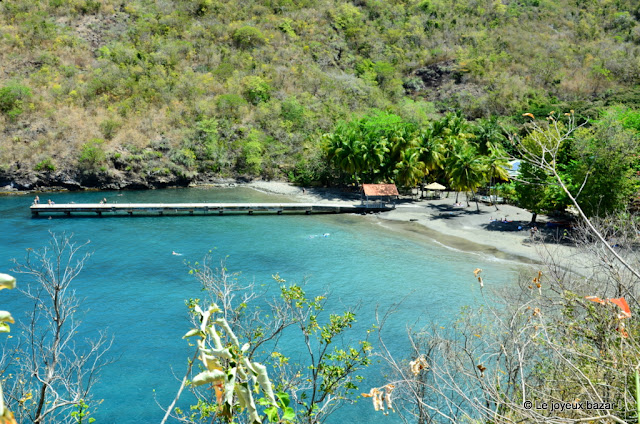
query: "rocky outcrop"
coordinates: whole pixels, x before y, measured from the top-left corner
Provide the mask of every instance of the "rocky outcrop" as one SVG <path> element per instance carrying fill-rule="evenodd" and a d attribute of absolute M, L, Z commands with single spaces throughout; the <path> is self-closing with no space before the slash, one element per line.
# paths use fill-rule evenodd
<path fill-rule="evenodd" d="M 75 170 L 70 170 L 50 172 L 39 172 L 20 169 L 14 169 L 7 171 L 0 171 L 0 192 L 5 191 L 56 191 L 67 190 L 74 191 L 90 189 L 109 190 L 143 190 L 176 187 L 186 187 L 190 185 L 222 185 L 227 186 L 238 181 L 247 182 L 252 180 L 248 177 L 228 178 L 222 178 L 214 174 L 197 174 L 190 176 L 163 173 L 147 174 L 128 172 L 111 169 L 107 171 L 95 173 L 85 173 Z"/>
<path fill-rule="evenodd" d="M 46 191 L 98 189 L 105 190 L 140 189 L 151 189 L 173 187 L 187 187 L 194 179 L 182 176 L 170 174 L 156 175 L 143 175 L 112 170 L 95 173 L 83 173 L 76 170 L 69 170 L 50 172 L 40 172 L 17 169 L 0 172 L 0 191 Z"/>

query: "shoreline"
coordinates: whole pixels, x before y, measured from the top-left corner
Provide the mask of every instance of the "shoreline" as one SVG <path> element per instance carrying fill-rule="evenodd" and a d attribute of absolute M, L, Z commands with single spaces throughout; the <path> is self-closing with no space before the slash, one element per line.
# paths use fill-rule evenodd
<path fill-rule="evenodd" d="M 542 265 L 546 257 L 553 256 L 554 262 L 561 264 L 566 270 L 575 271 L 578 262 L 584 262 L 581 250 L 574 246 L 556 243 L 544 243 L 539 236 L 532 243 L 528 226 L 532 213 L 511 205 L 499 205 L 497 211 L 495 207 L 479 203 L 479 212 L 473 202 L 467 207 L 465 198 L 461 206 L 455 206 L 455 194 L 451 192 L 448 199 L 445 195 L 440 199 L 417 199 L 410 196 L 401 196 L 394 210 L 382 213 L 368 214 L 365 218 L 373 223 L 377 223 L 391 230 L 427 238 L 446 247 L 470 253 L 486 254 L 500 259 L 513 261 L 527 265 Z M 228 179 L 217 182 L 192 184 L 188 187 L 170 187 L 174 188 L 248 188 L 267 194 L 287 197 L 296 202 L 331 203 L 353 204 L 360 202 L 360 194 L 355 192 L 351 193 L 335 188 L 300 187 L 288 182 L 255 180 L 251 181 L 234 180 Z M 31 195 L 42 192 L 36 190 L 26 191 L 0 192 L 0 195 Z M 537 225 L 542 230 L 550 219 L 543 215 L 538 215 Z M 115 191 L 97 189 L 94 191 Z"/>
<path fill-rule="evenodd" d="M 467 208 L 465 200 L 462 207 L 454 206 L 455 197 L 452 192 L 449 198 L 433 199 L 414 199 L 408 196 L 401 196 L 395 210 L 367 215 L 366 219 L 384 226 L 392 230 L 428 238 L 432 241 L 446 247 L 470 253 L 488 254 L 499 259 L 513 261 L 527 265 L 543 265 L 545 257 L 553 256 L 554 261 L 570 271 L 575 272 L 575 265 L 584 259 L 581 250 L 577 247 L 565 244 L 543 242 L 540 235 L 536 235 L 532 242 L 528 225 L 531 217 L 530 212 L 512 205 L 491 206 L 479 203 L 479 213 L 474 202 Z M 289 183 L 270 181 L 255 181 L 237 185 L 250 188 L 264 193 L 287 196 L 297 201 L 310 202 L 343 202 L 348 205 L 359 200 L 359 195 L 342 192 L 336 189 L 310 188 L 303 189 Z M 538 215 L 536 222 L 539 229 L 553 239 L 553 230 L 547 230 L 545 226 L 550 220 L 546 215 Z"/>

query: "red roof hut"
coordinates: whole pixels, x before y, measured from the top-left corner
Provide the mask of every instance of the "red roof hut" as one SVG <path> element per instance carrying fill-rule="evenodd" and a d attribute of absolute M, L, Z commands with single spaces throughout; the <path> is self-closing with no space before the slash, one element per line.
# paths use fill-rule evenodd
<path fill-rule="evenodd" d="M 380 207 L 381 205 L 383 208 L 385 203 L 390 203 L 397 199 L 399 195 L 399 193 L 395 184 L 363 184 L 362 187 L 364 198 L 363 202 L 366 202 L 366 206 Z"/>

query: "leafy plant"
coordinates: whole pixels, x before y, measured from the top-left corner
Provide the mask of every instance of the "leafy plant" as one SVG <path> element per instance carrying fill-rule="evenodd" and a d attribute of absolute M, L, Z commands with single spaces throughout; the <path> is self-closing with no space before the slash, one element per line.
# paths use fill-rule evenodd
<path fill-rule="evenodd" d="M 243 78 L 242 83 L 244 90 L 244 95 L 247 100 L 251 103 L 255 105 L 269 100 L 271 95 L 270 93 L 272 89 L 270 85 L 262 78 L 258 76 L 250 76 Z"/>
<path fill-rule="evenodd" d="M 215 407 L 210 411 L 224 422 L 231 423 L 236 421 L 235 415 L 237 409 L 241 412 L 246 411 L 248 422 L 255 424 L 262 422 L 253 392 L 260 390 L 263 396 L 261 404 L 278 409 L 278 404 L 265 366 L 255 361 L 251 361 L 247 353 L 250 348 L 249 343 L 241 344 L 219 307 L 213 304 L 204 310 L 197 304 L 192 304 L 191 307 L 199 326 L 186 333 L 183 338 L 198 337 L 196 357 L 202 362 L 203 370 L 188 381 L 186 376 L 175 399 L 167 411 L 163 423 L 167 420 L 184 387 L 188 384 L 196 387 L 204 385 L 210 386 L 215 392 Z M 269 416 L 277 416 L 277 412 L 270 408 Z M 187 374 L 189 376 L 193 362 L 190 362 Z"/>
<path fill-rule="evenodd" d="M 104 144 L 104 140 L 95 138 L 82 145 L 78 160 L 78 164 L 82 170 L 89 172 L 96 172 L 106 163 L 106 154 L 103 147 Z"/>
<path fill-rule="evenodd" d="M 239 47 L 246 48 L 254 47 L 264 43 L 265 39 L 261 31 L 257 28 L 250 26 L 244 26 L 239 28 L 234 31 L 232 37 L 234 41 Z"/>
<path fill-rule="evenodd" d="M 51 172 L 55 171 L 56 168 L 51 158 L 46 158 L 37 164 L 34 168 L 35 171 L 44 171 Z"/>
<path fill-rule="evenodd" d="M 10 83 L 5 86 L 0 88 L 0 112 L 7 114 L 12 119 L 16 118 L 23 112 L 24 102 L 28 100 L 32 95 L 31 89 L 28 87 L 18 83 Z"/>

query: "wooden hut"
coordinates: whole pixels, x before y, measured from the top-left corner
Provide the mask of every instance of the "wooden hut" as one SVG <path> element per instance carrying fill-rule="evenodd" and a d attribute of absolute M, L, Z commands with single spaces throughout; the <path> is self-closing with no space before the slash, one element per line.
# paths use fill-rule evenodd
<path fill-rule="evenodd" d="M 363 184 L 362 186 L 363 204 L 368 207 L 384 207 L 386 203 L 391 203 L 395 208 L 395 200 L 397 200 L 399 193 L 395 184 Z"/>

